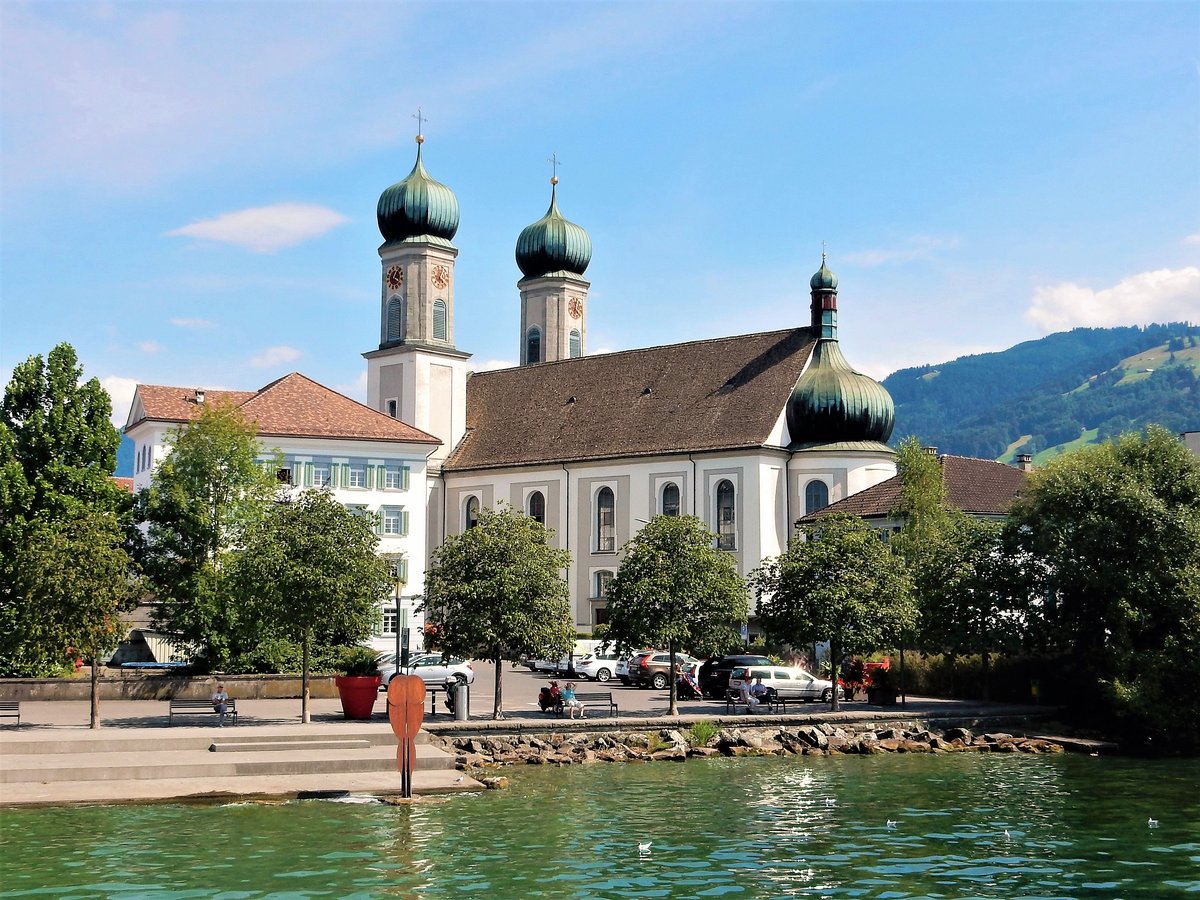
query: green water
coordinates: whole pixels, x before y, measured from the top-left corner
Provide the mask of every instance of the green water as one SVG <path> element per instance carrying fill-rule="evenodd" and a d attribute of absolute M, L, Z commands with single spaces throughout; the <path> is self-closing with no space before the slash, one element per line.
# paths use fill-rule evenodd
<path fill-rule="evenodd" d="M 162 806 L 5 810 L 0 818 L 0 898 L 334 898 L 579 897 L 1162 898 L 1200 894 L 1200 761 L 1144 761 L 1084 757 L 957 754 L 785 759 L 750 759 L 510 770 L 515 782 L 509 790 L 435 799 L 407 807 L 310 801 L 274 805 Z M 638 854 L 639 841 L 653 841 L 649 854 Z"/>

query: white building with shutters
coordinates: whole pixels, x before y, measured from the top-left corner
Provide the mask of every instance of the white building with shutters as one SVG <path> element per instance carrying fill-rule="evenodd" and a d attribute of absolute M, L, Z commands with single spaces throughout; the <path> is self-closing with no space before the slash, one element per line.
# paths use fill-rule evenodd
<path fill-rule="evenodd" d="M 172 434 L 198 416 L 206 404 L 233 403 L 256 425 L 264 464 L 271 467 L 280 483 L 296 489 L 327 488 L 351 511 L 374 515 L 379 539 L 378 552 L 390 562 L 398 592 L 381 605 L 373 646 L 382 651 L 394 648 L 398 622 L 407 622 L 418 647 L 422 623 L 415 602 L 423 587 L 427 552 L 427 460 L 440 445 L 438 439 L 398 420 L 360 404 L 295 372 L 256 391 L 244 392 L 147 385 L 137 386 L 125 432 L 135 444 L 134 491 L 151 486 L 156 466 L 170 453 Z"/>

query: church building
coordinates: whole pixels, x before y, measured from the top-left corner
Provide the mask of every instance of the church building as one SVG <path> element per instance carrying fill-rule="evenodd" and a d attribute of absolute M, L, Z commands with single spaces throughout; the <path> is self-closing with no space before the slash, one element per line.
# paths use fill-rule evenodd
<path fill-rule="evenodd" d="M 471 374 L 468 355 L 454 339 L 457 198 L 424 169 L 421 136 L 410 175 L 383 191 L 376 209 L 381 236 L 379 345 L 364 354 L 368 367 L 368 405 L 442 441 L 428 460 L 427 532 L 430 553 L 440 540 L 472 526 L 480 509 L 506 503 L 544 522 L 573 559 L 567 576 L 575 623 L 583 631 L 606 620 L 606 586 L 620 564 L 620 548 L 654 515 L 697 515 L 716 535 L 717 546 L 733 555 L 743 575 L 783 549 L 795 520 L 895 476 L 893 453 L 886 444 L 895 421 L 892 399 L 880 384 L 850 367 L 838 344 L 838 279 L 824 262 L 810 281 L 812 303 L 795 328 L 597 355 L 586 355 L 589 282 L 584 277 L 593 252 L 587 232 L 560 213 L 553 177 L 549 209 L 516 238 L 520 366 Z"/>

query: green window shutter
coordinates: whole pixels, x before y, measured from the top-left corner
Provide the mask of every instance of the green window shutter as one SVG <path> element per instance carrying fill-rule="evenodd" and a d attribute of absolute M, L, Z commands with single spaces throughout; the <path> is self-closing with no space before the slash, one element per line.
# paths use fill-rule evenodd
<path fill-rule="evenodd" d="M 304 464 L 304 482 L 306 486 L 312 486 L 314 482 L 314 465 L 311 461 Z"/>
<path fill-rule="evenodd" d="M 399 534 L 407 536 L 409 532 L 409 512 L 403 509 L 399 514 L 400 523 Z"/>
<path fill-rule="evenodd" d="M 398 571 L 400 580 L 407 584 L 408 578 L 408 562 L 407 558 L 403 558 L 398 561 Z"/>
<path fill-rule="evenodd" d="M 384 510 L 381 508 L 375 515 L 375 534 L 382 536 L 384 533 Z"/>
<path fill-rule="evenodd" d="M 410 470 L 408 466 L 403 466 L 400 471 L 401 473 L 401 488 L 404 490 L 408 490 L 409 486 L 409 482 Z"/>

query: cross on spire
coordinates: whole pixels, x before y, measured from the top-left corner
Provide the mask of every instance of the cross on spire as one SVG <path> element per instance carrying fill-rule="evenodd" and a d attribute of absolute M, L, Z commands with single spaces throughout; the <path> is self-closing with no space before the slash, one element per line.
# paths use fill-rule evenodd
<path fill-rule="evenodd" d="M 421 107 L 418 107 L 417 113 L 411 117 L 418 121 L 418 141 L 423 137 L 423 122 L 428 120 L 423 115 Z"/>
<path fill-rule="evenodd" d="M 561 161 L 557 158 L 556 153 L 552 153 L 551 157 L 547 160 L 552 163 L 552 177 L 551 181 L 552 185 L 556 185 L 558 183 L 557 174 L 557 168 L 561 165 Z"/>

